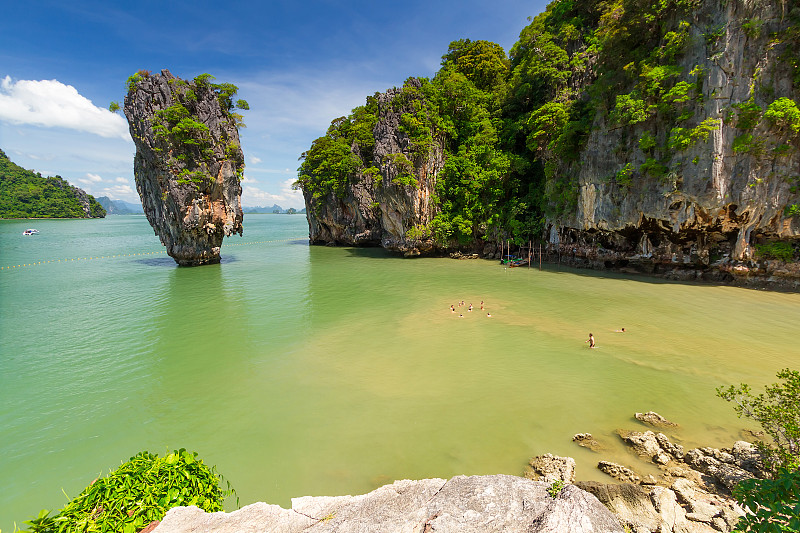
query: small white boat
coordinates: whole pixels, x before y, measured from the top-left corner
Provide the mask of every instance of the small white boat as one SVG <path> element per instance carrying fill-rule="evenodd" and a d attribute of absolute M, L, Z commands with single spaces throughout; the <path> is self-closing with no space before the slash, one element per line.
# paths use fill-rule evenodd
<path fill-rule="evenodd" d="M 39 234 L 39 231 L 35 229 L 26 229 L 23 233 L 23 235 L 32 235 Z"/>

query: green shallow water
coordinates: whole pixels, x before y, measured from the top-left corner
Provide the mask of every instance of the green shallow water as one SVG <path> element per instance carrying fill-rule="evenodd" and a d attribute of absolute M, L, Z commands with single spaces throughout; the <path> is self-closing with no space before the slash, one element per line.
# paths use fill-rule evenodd
<path fill-rule="evenodd" d="M 744 381 L 757 386 L 773 382 L 780 367 L 800 368 L 797 328 L 800 318 L 800 295 L 686 284 L 562 269 L 506 269 L 492 260 L 402 259 L 378 249 L 308 247 L 306 220 L 300 216 L 246 216 L 244 237 L 225 240 L 221 265 L 180 269 L 166 256 L 144 217 L 109 217 L 103 220 L 0 221 L 0 528 L 9 531 L 44 508 L 57 508 L 91 481 L 144 448 L 157 453 L 181 447 L 197 451 L 232 483 L 244 504 L 262 500 L 288 507 L 291 496 L 359 494 L 396 479 L 495 473 L 520 474 L 529 456 L 548 452 L 576 457 L 580 479 L 604 479 L 594 467 L 600 457 L 570 442 L 573 433 L 590 432 L 609 446 L 603 458 L 637 466 L 612 433 L 618 428 L 643 429 L 631 416 L 637 411 L 653 410 L 682 425 L 670 434 L 686 446 L 729 446 L 747 425 L 714 392 L 715 387 Z M 482 299 L 493 316 L 463 310 L 463 319 L 448 310 L 461 299 L 478 307 Z M 590 351 L 584 341 L 592 331 L 599 347 Z M 41 229 L 40 236 L 22 237 L 26 227 Z"/>

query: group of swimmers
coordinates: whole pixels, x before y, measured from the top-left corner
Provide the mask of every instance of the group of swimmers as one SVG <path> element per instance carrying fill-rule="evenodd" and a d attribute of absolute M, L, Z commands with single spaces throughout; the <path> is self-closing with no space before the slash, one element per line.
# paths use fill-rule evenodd
<path fill-rule="evenodd" d="M 585 342 L 589 344 L 589 348 L 596 348 L 596 345 L 594 337 L 592 333 L 589 333 L 589 338 Z M 467 306 L 465 302 L 466 301 L 462 300 L 457 303 L 458 308 Z M 451 313 L 455 314 L 457 312 L 455 304 L 451 304 L 450 309 Z M 467 308 L 467 312 L 473 312 L 473 305 L 474 304 L 470 303 Z M 614 331 L 617 333 L 625 333 L 626 331 L 624 327 L 620 329 Z M 480 301 L 480 309 L 481 311 L 485 310 L 484 305 L 484 301 Z M 464 317 L 463 313 L 459 313 L 459 319 Z M 487 311 L 486 317 L 491 317 L 492 315 Z"/>
<path fill-rule="evenodd" d="M 589 343 L 589 348 L 594 348 L 596 347 L 595 340 L 592 333 L 589 333 L 589 338 L 584 342 Z M 624 327 L 618 330 L 615 330 L 616 333 L 625 333 L 625 329 Z"/>
<path fill-rule="evenodd" d="M 450 309 L 453 314 L 457 313 L 455 305 L 451 304 Z M 466 306 L 465 301 L 461 301 L 457 303 L 458 307 L 462 307 Z M 474 304 L 470 303 L 467 310 L 469 312 L 473 312 L 473 305 Z M 484 301 L 480 301 L 480 310 L 484 311 Z M 459 313 L 459 319 L 464 317 L 463 313 Z M 486 316 L 490 317 L 492 316 L 488 311 Z"/>

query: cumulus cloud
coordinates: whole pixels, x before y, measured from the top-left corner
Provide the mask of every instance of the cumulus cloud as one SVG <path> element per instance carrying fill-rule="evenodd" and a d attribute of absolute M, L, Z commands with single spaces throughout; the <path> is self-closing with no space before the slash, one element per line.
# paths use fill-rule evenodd
<path fill-rule="evenodd" d="M 251 164 L 257 164 L 262 162 L 262 159 L 255 156 L 250 156 L 249 159 Z"/>
<path fill-rule="evenodd" d="M 281 183 L 279 191 L 276 195 L 256 187 L 243 186 L 242 202 L 248 206 L 267 206 L 271 204 L 277 204 L 285 208 L 291 207 L 300 208 L 304 207 L 304 200 L 301 192 L 292 189 L 292 185 L 296 180 L 292 178 Z"/>
<path fill-rule="evenodd" d="M 104 137 L 118 137 L 129 140 L 127 122 L 119 115 L 94 105 L 72 86 L 64 84 L 56 80 L 21 80 L 13 81 L 9 75 L 0 80 L 0 120 L 14 124 L 24 124 L 45 127 L 60 127 L 94 134 Z"/>

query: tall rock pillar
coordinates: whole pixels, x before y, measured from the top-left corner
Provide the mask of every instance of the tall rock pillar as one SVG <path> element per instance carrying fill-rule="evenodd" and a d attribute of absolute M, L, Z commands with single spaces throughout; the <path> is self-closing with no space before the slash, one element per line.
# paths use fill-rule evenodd
<path fill-rule="evenodd" d="M 202 75 L 189 82 L 176 77 L 167 70 L 162 70 L 160 75 L 142 71 L 129 78 L 124 110 L 136 148 L 134 171 L 136 186 L 149 222 L 172 258 L 181 266 L 194 266 L 219 262 L 222 239 L 235 233 L 242 234 L 241 181 L 244 163 L 237 126 L 240 116 L 233 112 L 232 98 L 237 89 L 233 85 L 211 83 L 212 76 Z"/>

